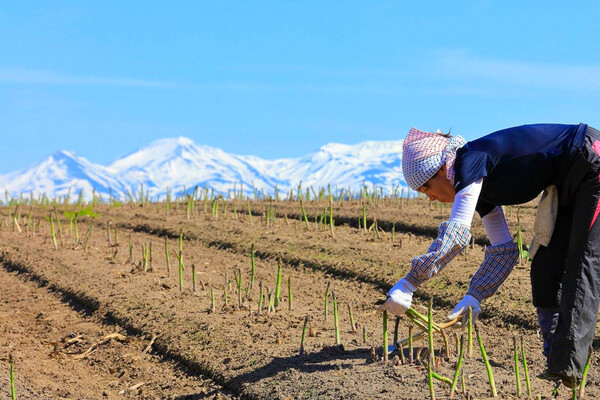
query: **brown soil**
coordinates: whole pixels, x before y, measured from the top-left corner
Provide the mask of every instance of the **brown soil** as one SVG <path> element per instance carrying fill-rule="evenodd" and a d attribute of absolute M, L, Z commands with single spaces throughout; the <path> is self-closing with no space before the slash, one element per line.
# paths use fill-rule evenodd
<path fill-rule="evenodd" d="M 0 273 L 2 288 L 0 299 L 0 356 L 4 357 L 10 353 L 14 356 L 17 399 L 167 399 L 227 399 L 234 398 L 211 381 L 199 376 L 190 375 L 177 363 L 154 354 L 152 350 L 142 353 L 151 341 L 138 336 L 129 334 L 117 325 L 109 324 L 87 313 L 86 309 L 73 302 L 69 298 L 29 280 L 29 275 L 1 268 Z M 1 399 L 10 398 L 8 369 L 3 366 L 0 382 L 2 388 Z M 94 346 L 98 346 L 87 355 L 82 356 Z"/>
<path fill-rule="evenodd" d="M 172 210 L 167 218 L 162 204 L 141 209 L 100 207 L 87 253 L 65 233 L 63 246 L 55 251 L 48 236 L 49 224 L 44 221 L 41 232 L 32 237 L 11 230 L 6 222 L 0 234 L 3 252 L 0 260 L 5 270 L 21 272 L 19 276 L 47 286 L 76 308 L 81 307 L 97 321 L 109 321 L 114 325 L 89 338 L 100 339 L 104 333 L 120 330 L 138 339 L 137 352 L 155 335 L 153 353 L 178 362 L 189 375 L 199 374 L 212 380 L 199 382 L 196 393 L 222 386 L 247 399 L 317 398 L 381 398 L 428 399 L 425 369 L 417 365 L 384 365 L 379 361 L 369 362 L 372 344 L 381 353 L 381 321 L 375 306 L 390 286 L 407 271 L 411 258 L 425 251 L 432 238 L 421 230 L 400 229 L 392 242 L 391 233 L 373 233 L 345 225 L 335 226 L 335 239 L 322 227 L 308 229 L 298 221 L 284 219 L 280 209 L 275 223 L 267 224 L 256 215 L 251 226 L 246 215 L 236 219 L 230 209 L 216 219 L 196 210 L 188 221 L 183 210 Z M 480 327 L 494 370 L 498 391 L 503 399 L 515 397 L 511 334 L 524 334 L 534 392 L 549 396 L 553 386 L 533 377 L 542 371 L 541 340 L 536 333 L 526 265 L 515 270 L 497 294 L 485 302 Z M 423 311 L 424 300 L 433 297 L 436 307 L 435 319 L 441 322 L 464 292 L 483 255 L 483 247 L 477 246 L 466 256 L 459 256 L 448 268 L 420 289 L 414 306 Z M 233 272 L 240 268 L 245 289 L 250 272 L 250 244 L 256 245 L 257 263 L 256 282 L 274 290 L 278 258 L 282 259 L 282 303 L 274 313 L 257 315 L 258 283 L 243 298 L 239 308 Z M 488 398 L 490 391 L 478 350 L 466 363 L 467 390 L 477 398 Z M 323 293 L 329 280 L 339 299 L 342 348 L 335 346 L 331 301 L 328 321 L 323 316 Z M 178 288 L 176 256 L 171 252 L 171 274 L 167 277 L 163 237 L 167 236 L 170 250 L 176 249 L 179 230 L 183 230 L 184 287 L 181 293 Z M 402 211 L 424 226 L 431 226 L 435 209 L 417 204 Z M 90 384 L 91 397 L 64 377 L 53 378 L 74 395 L 69 398 L 101 398 L 103 392 Z M 139 270 L 141 244 L 153 242 L 152 272 Z M 600 398 L 596 356 L 589 376 L 588 398 Z M 311 316 L 311 334 L 306 337 L 306 355 L 297 356 L 304 316 Z M 105 226 L 109 220 L 119 231 L 119 246 L 108 247 Z M 21 366 L 21 379 L 33 388 L 35 371 Z M 347 305 L 352 303 L 359 330 L 351 333 Z M 102 347 L 92 354 L 104 364 L 115 362 Z M 38 357 L 31 349 L 16 353 L 18 362 Z M 452 377 L 452 359 L 439 367 L 438 374 Z M 150 398 L 166 398 L 175 391 L 167 389 L 146 394 Z M 23 329 L 36 336 L 36 319 L 30 316 Z M 287 279 L 292 281 L 293 310 L 288 310 Z M 379 205 L 381 215 L 394 215 L 398 207 Z M 447 398 L 446 385 L 436 382 L 437 398 Z M 196 269 L 198 291 L 191 291 L 191 265 Z M 130 234 L 134 247 L 134 262 L 130 264 L 127 241 Z M 210 287 L 215 293 L 217 311 L 211 314 Z M 35 293 L 47 293 L 46 289 L 28 284 Z M 363 344 L 362 325 L 367 327 L 368 339 Z M 400 336 L 407 336 L 406 324 L 402 322 Z M 139 379 L 159 385 L 159 372 L 155 380 Z M 79 224 L 82 237 L 88 223 Z M 570 398 L 569 393 L 563 389 L 561 398 Z M 227 291 L 228 307 L 221 295 Z M 441 349 L 441 340 L 436 337 L 436 347 Z M 124 345 L 111 342 L 106 348 Z M 232 282 L 227 289 L 226 277 Z"/>
<path fill-rule="evenodd" d="M 392 232 L 393 227 L 397 232 L 406 231 L 427 236 L 436 236 L 439 225 L 450 216 L 451 205 L 417 198 L 408 200 L 390 199 L 379 199 L 374 201 L 372 205 L 367 201 L 357 201 L 337 203 L 333 204 L 334 225 L 348 225 L 357 228 L 364 225 L 362 221 L 364 203 L 368 229 L 376 221 L 379 228 L 387 232 Z M 528 244 L 531 238 L 527 228 L 532 227 L 535 215 L 537 200 L 523 205 L 505 207 L 505 213 L 511 232 L 516 235 L 518 218 Z M 275 209 L 279 217 L 286 216 L 291 219 L 303 221 L 302 209 L 298 202 L 282 201 L 278 202 L 250 202 L 250 207 L 253 215 L 258 216 L 264 215 L 270 206 Z M 316 218 L 320 221 L 322 215 L 328 218 L 329 214 L 327 201 L 305 203 L 304 207 L 309 222 L 314 222 Z M 471 232 L 476 243 L 483 245 L 489 243 L 479 216 L 475 213 L 473 226 Z M 243 207 L 237 205 L 239 215 L 247 215 L 247 206 Z"/>
<path fill-rule="evenodd" d="M 427 202 L 403 209 L 404 213 L 413 212 L 410 217 L 404 216 L 404 220 L 421 220 L 421 225 L 405 224 L 416 227 L 397 230 L 393 240 L 391 233 L 381 232 L 378 237 L 374 231 L 366 231 L 344 225 L 335 227 L 336 239 L 332 238 L 328 228 L 321 226 L 315 229 L 313 222 L 308 230 L 303 222 L 278 218 L 275 224 L 266 225 L 263 219 L 254 217 L 251 226 L 247 216 L 240 215 L 236 221 L 233 214 L 226 214 L 218 219 L 196 218 L 186 221 L 180 213 L 165 218 L 163 210 L 132 214 L 127 210 L 110 210 L 117 221 L 128 221 L 119 225 L 124 228 L 176 238 L 182 230 L 185 237 L 192 243 L 200 242 L 206 247 L 226 250 L 238 254 L 249 254 L 252 242 L 256 245 L 257 256 L 263 259 L 281 258 L 287 264 L 314 268 L 338 277 L 350 277 L 373 285 L 386 291 L 409 270 L 411 261 L 414 256 L 425 253 L 431 242 L 431 235 L 421 234 L 437 215 L 437 211 L 429 209 Z M 486 302 L 483 318 L 495 317 L 505 323 L 512 323 L 533 329 L 537 327 L 529 291 L 529 270 L 524 266 L 518 266 L 496 295 Z M 454 260 L 447 270 L 430 280 L 421 291 L 416 292 L 418 297 L 426 299 L 433 295 L 437 305 L 451 307 L 464 295 L 472 276 L 483 259 L 483 246 L 474 246 L 468 252 Z M 480 229 L 481 221 L 475 221 L 473 230 Z M 380 208 L 369 210 L 372 214 L 376 212 L 387 213 Z M 394 208 L 388 214 L 393 214 Z"/>

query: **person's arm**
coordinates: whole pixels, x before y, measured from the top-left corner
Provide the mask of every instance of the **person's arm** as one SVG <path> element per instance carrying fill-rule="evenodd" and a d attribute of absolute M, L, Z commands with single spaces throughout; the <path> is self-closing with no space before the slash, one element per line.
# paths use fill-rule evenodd
<path fill-rule="evenodd" d="M 481 189 L 483 180 L 479 180 L 467 186 L 456 194 L 449 221 L 442 222 L 438 230 L 438 236 L 434 241 L 426 254 L 414 258 L 411 263 L 411 269 L 406 278 L 411 284 L 418 287 L 432 276 L 437 274 L 457 255 L 468 245 L 471 239 L 470 229 L 473 217 Z"/>
<path fill-rule="evenodd" d="M 452 221 L 444 221 L 440 226 L 438 230 L 438 235 L 429 248 L 427 253 L 412 259 L 411 264 L 411 268 L 406 278 L 413 286 L 418 287 L 433 276 L 441 272 L 452 259 L 466 248 L 470 241 L 471 237 L 469 227 L 460 223 Z"/>
<path fill-rule="evenodd" d="M 472 279 L 467 294 L 472 295 L 480 302 L 494 294 L 506 279 L 518 261 L 518 247 L 513 241 L 501 206 L 497 206 L 494 210 L 482 218 L 484 227 L 492 245 L 486 248 L 484 260 Z"/>
<path fill-rule="evenodd" d="M 484 227 L 492 245 L 486 248 L 484 259 L 480 267 L 475 274 L 472 279 L 467 293 L 454 309 L 448 317 L 449 321 L 463 315 L 463 323 L 469 306 L 473 311 L 473 318 L 476 319 L 481 310 L 480 303 L 485 299 L 491 296 L 497 291 L 499 287 L 506 279 L 518 261 L 518 249 L 516 245 L 513 241 L 501 206 L 496 206 L 492 211 L 483 216 L 482 220 Z"/>
<path fill-rule="evenodd" d="M 387 301 L 380 307 L 380 311 L 386 310 L 398 314 L 405 312 L 411 305 L 413 294 L 417 287 L 434 275 L 438 273 L 458 254 L 467 246 L 471 238 L 469 230 L 479 195 L 481 191 L 482 180 L 481 179 L 459 191 L 456 195 L 449 221 L 443 221 L 438 230 L 438 236 L 431 245 L 427 253 L 413 259 L 411 263 L 411 269 L 407 275 L 395 284 L 389 292 Z"/>

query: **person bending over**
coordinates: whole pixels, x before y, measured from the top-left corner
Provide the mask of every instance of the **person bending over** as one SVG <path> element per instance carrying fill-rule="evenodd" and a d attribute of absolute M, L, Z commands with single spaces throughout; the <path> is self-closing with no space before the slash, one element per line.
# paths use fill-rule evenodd
<path fill-rule="evenodd" d="M 472 279 L 465 295 L 447 318 L 466 317 L 467 309 L 472 306 L 474 319 L 481 311 L 481 303 L 496 292 L 518 262 L 519 253 L 511 235 L 501 206 L 520 204 L 533 200 L 544 190 L 535 224 L 545 226 L 529 252 L 533 257 L 531 268 L 532 296 L 543 338 L 543 352 L 547 360 L 546 369 L 539 378 L 562 382 L 571 388 L 579 383 L 594 336 L 600 297 L 600 224 L 597 220 L 600 213 L 600 132 L 588 125 L 534 124 L 514 127 L 497 131 L 467 143 L 462 137 L 425 132 L 412 128 L 404 141 L 402 165 L 406 182 L 412 189 L 425 194 L 431 200 L 454 202 L 449 219 L 440 225 L 437 236 L 427 253 L 412 259 L 410 271 L 388 291 L 388 299 L 379 309 L 402 315 L 410 307 L 413 294 L 418 287 L 441 270 L 469 244 L 471 223 L 475 210 L 480 215 L 491 245 L 486 248 L 484 260 Z"/>

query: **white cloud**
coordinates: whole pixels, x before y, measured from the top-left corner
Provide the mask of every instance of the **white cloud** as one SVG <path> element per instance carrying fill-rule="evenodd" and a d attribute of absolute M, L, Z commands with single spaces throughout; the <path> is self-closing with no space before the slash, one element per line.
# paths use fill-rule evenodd
<path fill-rule="evenodd" d="M 164 81 L 158 81 L 130 78 L 116 78 L 94 77 L 77 76 L 62 74 L 47 70 L 19 69 L 13 69 L 5 68 L 0 70 L 0 83 L 38 85 L 78 85 L 87 86 L 91 85 L 106 86 L 138 87 L 155 88 L 171 88 L 177 86 L 173 83 Z"/>
<path fill-rule="evenodd" d="M 0 83 L 32 85 L 76 85 L 87 86 L 91 85 L 106 86 L 152 88 L 177 88 L 189 90 L 243 92 L 305 92 L 343 94 L 364 93 L 384 95 L 397 95 L 397 90 L 386 85 L 377 83 L 371 84 L 350 83 L 346 84 L 311 84 L 287 83 L 275 83 L 267 81 L 226 81 L 222 82 L 189 84 L 184 85 L 166 81 L 157 81 L 129 78 L 86 77 L 61 74 L 48 70 L 14 69 L 0 68 Z"/>
<path fill-rule="evenodd" d="M 450 50 L 435 52 L 434 61 L 437 75 L 444 77 L 466 78 L 472 83 L 473 79 L 484 84 L 497 84 L 510 85 L 516 87 L 554 90 L 596 92 L 600 89 L 600 65 L 576 65 L 549 63 L 540 63 L 515 60 L 506 60 L 487 58 L 475 56 L 464 50 Z"/>
<path fill-rule="evenodd" d="M 259 82 L 224 82 L 212 84 L 189 85 L 189 89 L 212 91 L 266 92 L 290 92 L 311 93 L 334 94 L 360 94 L 399 95 L 397 88 L 380 84 L 297 84 L 293 83 L 287 84 L 272 83 L 263 81 Z"/>

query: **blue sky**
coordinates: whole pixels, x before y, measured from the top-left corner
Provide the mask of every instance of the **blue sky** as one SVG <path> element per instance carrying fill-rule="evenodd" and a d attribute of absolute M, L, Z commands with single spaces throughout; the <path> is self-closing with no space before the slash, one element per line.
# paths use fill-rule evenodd
<path fill-rule="evenodd" d="M 428 130 L 440 128 L 472 139 L 505 127 L 534 122 L 587 123 L 600 127 L 600 31 L 598 2 L 520 1 L 389 2 L 315 1 L 175 1 L 27 2 L 4 0 L 0 12 L 0 174 L 23 168 L 62 148 L 104 165 L 158 138 L 181 136 L 237 154 L 252 154 L 269 159 L 302 156 L 329 142 L 356 143 L 366 140 L 395 140 L 403 138 L 411 126 Z"/>

